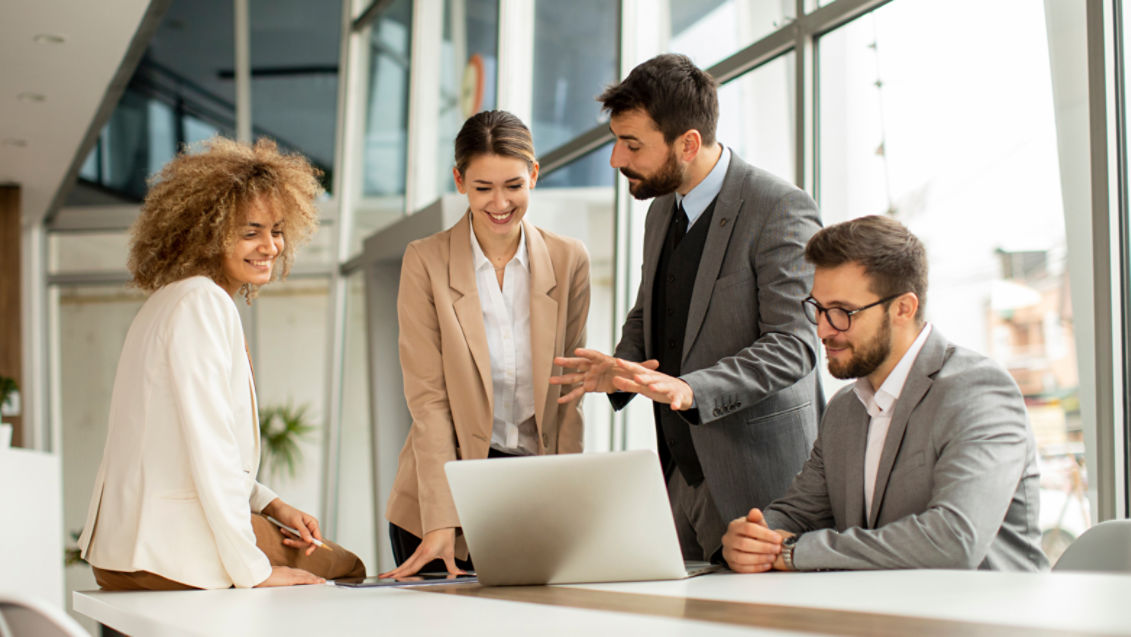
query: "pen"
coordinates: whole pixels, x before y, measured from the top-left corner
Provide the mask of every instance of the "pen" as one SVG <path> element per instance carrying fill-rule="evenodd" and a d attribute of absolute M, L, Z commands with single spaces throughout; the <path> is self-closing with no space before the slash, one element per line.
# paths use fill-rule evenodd
<path fill-rule="evenodd" d="M 301 535 L 298 530 L 282 523 L 278 520 L 271 516 L 266 516 L 268 520 L 277 526 L 301 538 Z M 312 537 L 311 540 L 316 546 L 332 551 L 331 547 L 320 540 Z"/>

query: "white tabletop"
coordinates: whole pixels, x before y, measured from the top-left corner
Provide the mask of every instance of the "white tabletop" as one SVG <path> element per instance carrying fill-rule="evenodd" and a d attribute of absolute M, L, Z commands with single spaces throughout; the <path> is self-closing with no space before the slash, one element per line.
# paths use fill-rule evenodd
<path fill-rule="evenodd" d="M 270 589 L 144 593 L 75 593 L 75 610 L 131 635 L 239 635 L 328 634 L 337 635 L 406 634 L 523 635 L 535 628 L 545 635 L 612 634 L 683 635 L 798 635 L 798 629 L 829 633 L 868 634 L 861 624 L 907 631 L 907 620 L 928 622 L 935 634 L 969 634 L 972 627 L 983 633 L 1040 631 L 1131 635 L 1131 576 L 1069 573 L 1033 574 L 955 571 L 894 571 L 886 572 L 774 573 L 759 575 L 714 574 L 680 581 L 607 584 L 533 589 L 462 589 L 470 594 L 441 594 L 408 589 L 351 589 L 323 586 Z M 713 600 L 714 620 L 682 600 Z M 793 614 L 801 624 L 784 625 L 773 618 L 800 608 L 815 610 Z M 513 595 L 525 599 L 553 599 L 547 604 L 484 598 Z M 594 599 L 607 607 L 595 611 Z M 675 616 L 662 616 L 674 608 Z"/>

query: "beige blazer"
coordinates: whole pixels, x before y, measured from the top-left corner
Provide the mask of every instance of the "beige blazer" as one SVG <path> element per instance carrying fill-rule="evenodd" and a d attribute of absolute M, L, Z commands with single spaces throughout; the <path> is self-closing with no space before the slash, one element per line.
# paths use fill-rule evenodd
<path fill-rule="evenodd" d="M 272 573 L 268 557 L 257 548 L 249 513 L 260 511 L 277 496 L 256 481 L 260 455 L 255 395 L 241 322 L 233 298 L 210 279 L 199 275 L 164 286 L 149 297 L 130 326 L 119 361 L 111 401 L 108 435 L 79 546 L 85 559 L 96 567 L 118 571 L 147 571 L 200 588 L 252 587 Z"/>
<path fill-rule="evenodd" d="M 398 471 L 385 513 L 389 521 L 421 537 L 428 531 L 460 525 L 442 466 L 455 459 L 480 459 L 488 457 L 493 417 L 493 398 L 490 357 L 475 276 L 470 237 L 470 216 L 466 216 L 450 229 L 408 244 L 404 255 L 398 296 L 399 346 L 406 399 L 413 423 L 399 458 Z M 551 360 L 583 345 L 589 302 L 589 258 L 582 242 L 541 230 L 525 219 L 523 223 L 530 264 L 530 313 L 535 415 L 541 454 L 581 452 L 583 430 L 579 400 L 563 406 L 556 404 L 562 388 L 549 385 L 549 376 L 561 373 Z M 456 547 L 461 559 L 467 555 L 461 536 Z"/>

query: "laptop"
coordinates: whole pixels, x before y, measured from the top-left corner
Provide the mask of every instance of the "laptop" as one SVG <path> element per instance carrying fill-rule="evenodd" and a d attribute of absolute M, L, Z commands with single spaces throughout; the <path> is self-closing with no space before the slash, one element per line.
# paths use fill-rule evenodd
<path fill-rule="evenodd" d="M 447 462 L 445 468 L 463 531 L 481 585 L 529 585 L 682 579 L 717 569 L 706 561 L 684 564 L 658 456 L 650 450 L 624 452 L 572 454 Z"/>

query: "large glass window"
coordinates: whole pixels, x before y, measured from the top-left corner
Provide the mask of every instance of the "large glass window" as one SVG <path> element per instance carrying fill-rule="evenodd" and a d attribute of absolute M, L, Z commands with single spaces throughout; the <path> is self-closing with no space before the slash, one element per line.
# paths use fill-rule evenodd
<path fill-rule="evenodd" d="M 795 0 L 668 0 L 667 5 L 671 36 L 669 50 L 688 55 L 700 68 L 707 68 L 783 26 L 787 21 L 792 20 L 796 5 Z M 662 18 L 662 12 L 649 13 Z"/>
<path fill-rule="evenodd" d="M 889 214 L 907 225 L 927 246 L 931 267 L 928 320 L 952 341 L 993 357 L 1009 371 L 1024 393 L 1042 464 L 1041 524 L 1051 560 L 1089 524 L 1077 361 L 1066 240 L 1066 213 L 1058 162 L 1088 162 L 1058 147 L 1046 19 L 1043 4 L 1024 1 L 983 3 L 976 0 L 933 0 L 890 3 L 820 38 L 818 43 L 819 85 L 819 200 L 826 225 L 865 214 Z M 1009 24 L 1009 38 L 1002 40 L 1001 27 Z M 826 377 L 826 388 L 839 384 Z"/>
<path fill-rule="evenodd" d="M 720 116 L 717 134 L 718 140 L 746 161 L 789 181 L 795 181 L 796 122 L 794 93 L 792 89 L 795 59 L 791 51 L 723 85 L 719 91 Z"/>
<path fill-rule="evenodd" d="M 600 106 L 595 99 L 605 87 L 617 80 L 617 3 L 600 0 L 577 0 L 569 2 L 538 0 L 536 5 L 533 44 L 534 57 L 531 130 L 537 147 L 547 152 L 600 123 Z"/>
<path fill-rule="evenodd" d="M 498 0 L 445 0 L 445 17 L 443 24 L 439 110 L 437 120 L 438 133 L 437 146 L 438 192 L 456 192 L 452 176 L 454 140 L 465 119 L 478 112 L 496 108 L 498 55 Z"/>
<path fill-rule="evenodd" d="M 328 3 L 315 12 L 305 0 L 252 0 L 249 5 L 252 108 L 252 119 L 256 136 L 269 136 L 288 148 L 300 151 L 325 173 L 323 183 L 328 189 L 332 183 L 337 106 L 339 45 L 341 26 L 340 3 Z"/>
<path fill-rule="evenodd" d="M 410 68 L 412 0 L 396 0 L 369 25 L 368 39 L 368 85 L 366 95 L 365 132 L 362 150 L 362 172 L 360 179 L 364 200 L 354 212 L 355 227 L 351 233 L 351 254 L 359 253 L 361 243 L 366 236 L 404 213 L 406 179 L 409 72 Z"/>

